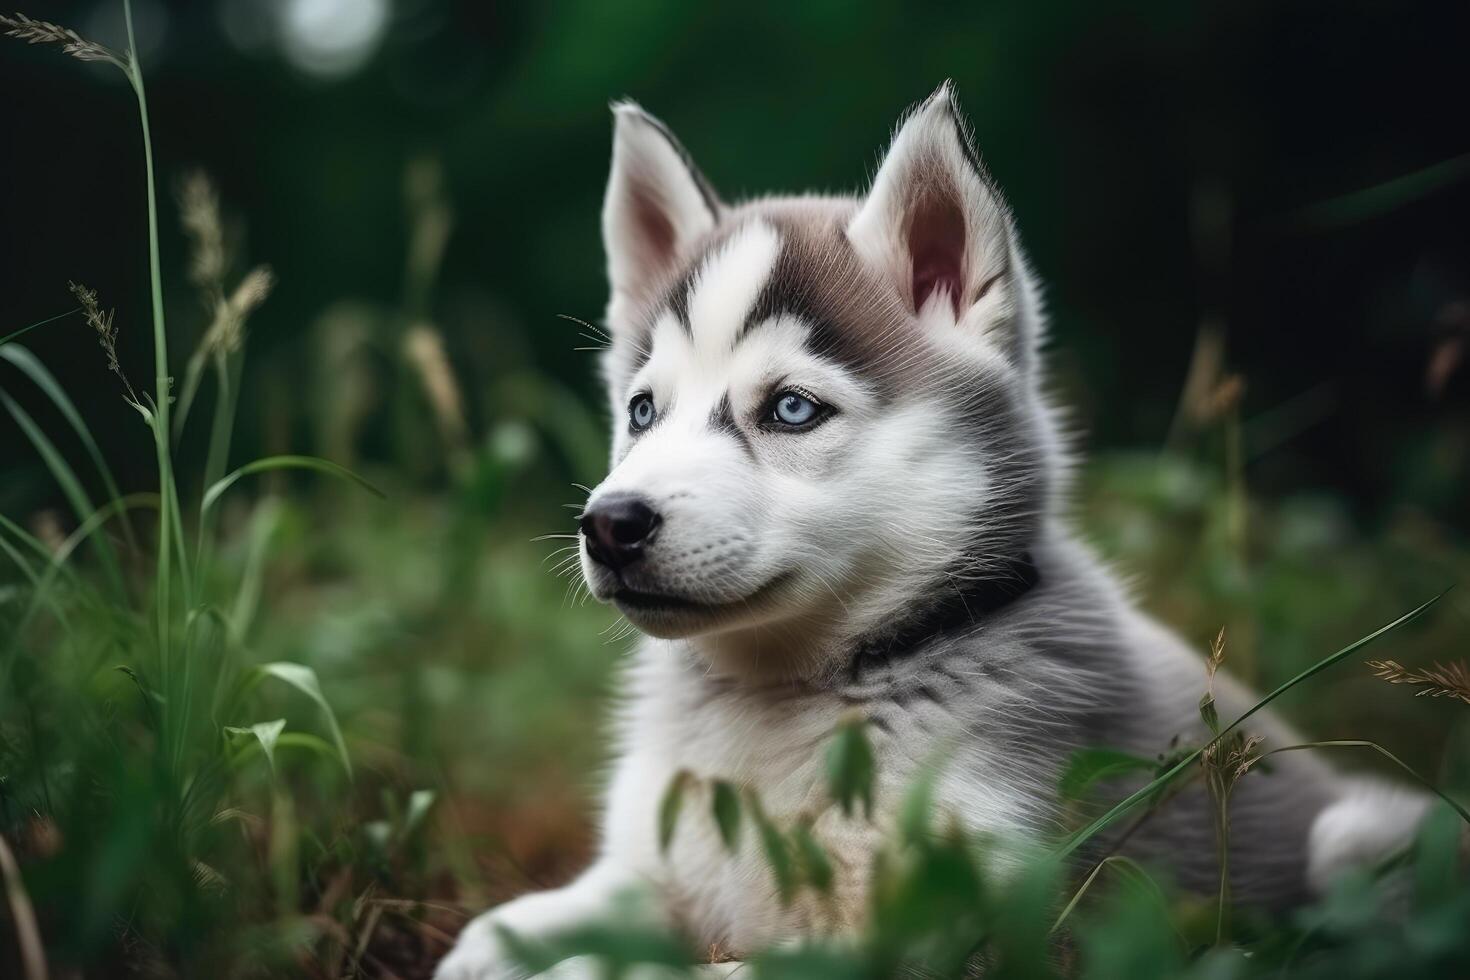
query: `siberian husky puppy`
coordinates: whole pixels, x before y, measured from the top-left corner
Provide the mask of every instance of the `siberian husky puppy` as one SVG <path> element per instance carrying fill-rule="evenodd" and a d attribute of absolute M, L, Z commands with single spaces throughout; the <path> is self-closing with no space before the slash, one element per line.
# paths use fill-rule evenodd
<path fill-rule="evenodd" d="M 590 590 L 645 634 L 627 668 L 618 755 L 607 792 L 600 857 L 569 886 L 519 898 L 471 922 L 438 973 L 445 980 L 513 974 L 498 928 L 540 939 L 606 914 L 618 893 L 641 890 L 658 916 L 701 948 L 717 947 L 738 957 L 776 942 L 861 929 L 871 855 L 918 770 L 942 755 L 936 805 L 977 833 L 1016 840 L 1053 841 L 1059 830 L 1058 773 L 1075 749 L 1098 745 L 1153 756 L 1177 742 L 1199 744 L 1203 660 L 1174 634 L 1136 609 L 1117 580 L 1070 531 L 1065 511 L 1069 454 L 1044 384 L 1042 299 L 1010 212 L 976 154 L 948 83 L 904 116 L 868 193 L 855 197 L 773 196 L 736 204 L 722 201 L 666 127 L 632 103 L 615 104 L 611 171 L 602 218 L 610 284 L 604 375 L 613 415 L 611 468 L 580 516 L 581 567 Z M 1239 783 L 1231 800 L 1230 872 L 1236 901 L 1276 909 L 1310 898 L 1346 865 L 1377 859 L 1408 843 L 1426 806 L 1423 796 L 1345 778 L 1307 753 L 1291 753 Z M 729 855 L 710 820 L 684 819 L 666 853 L 659 848 L 656 808 L 679 770 L 754 788 L 777 823 L 808 815 L 836 870 L 831 899 L 783 904 L 752 834 Z M 1165 860 L 1184 886 L 1211 890 L 1217 881 L 1214 826 L 1203 791 L 1177 797 L 1128 837 L 1126 853 Z M 865 717 L 878 769 L 874 820 L 847 819 L 827 804 L 821 748 L 837 724 L 856 711 Z M 1233 719 L 1251 699 L 1221 676 L 1214 685 L 1221 718 Z M 1262 712 L 1248 726 L 1271 745 L 1295 739 L 1279 721 Z"/>

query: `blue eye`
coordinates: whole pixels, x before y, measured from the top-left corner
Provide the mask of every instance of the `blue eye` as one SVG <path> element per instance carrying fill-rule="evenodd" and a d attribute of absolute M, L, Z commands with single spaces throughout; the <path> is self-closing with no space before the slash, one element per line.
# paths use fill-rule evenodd
<path fill-rule="evenodd" d="M 811 398 L 799 392 L 787 390 L 776 395 L 772 411 L 772 420 L 785 426 L 798 427 L 810 426 L 821 414 L 822 406 Z"/>
<path fill-rule="evenodd" d="M 631 427 L 636 431 L 646 430 L 655 420 L 657 415 L 652 396 L 646 393 L 641 393 L 633 398 L 629 405 L 629 418 Z"/>

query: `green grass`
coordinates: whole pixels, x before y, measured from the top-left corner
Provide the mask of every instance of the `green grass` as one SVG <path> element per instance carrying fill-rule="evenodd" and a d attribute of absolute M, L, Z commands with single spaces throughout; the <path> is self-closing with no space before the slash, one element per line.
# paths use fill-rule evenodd
<path fill-rule="evenodd" d="M 231 435 L 247 371 L 246 344 L 210 341 L 229 295 L 221 268 L 201 289 L 206 314 L 175 405 L 169 344 L 188 332 L 165 325 L 155 180 L 142 72 L 127 54 L 115 58 L 136 94 L 147 169 L 154 389 L 140 395 L 118 375 L 118 398 L 149 432 L 158 483 L 125 492 L 76 405 L 21 339 L 36 330 L 95 330 L 103 313 L 83 308 L 88 327 L 62 316 L 0 334 L 0 401 L 72 511 L 59 537 L 24 514 L 0 522 L 0 975 L 425 976 L 470 911 L 571 876 L 592 852 L 591 811 L 607 749 L 600 723 L 623 642 L 608 611 L 580 602 L 539 533 L 568 528 L 572 481 L 596 479 L 605 451 L 595 410 L 539 372 L 518 367 L 484 378 L 400 353 L 426 317 L 450 209 L 427 169 L 413 183 L 416 245 L 401 306 L 348 305 L 313 328 L 328 349 L 344 335 L 367 336 L 389 372 L 381 423 L 389 449 L 369 468 L 350 458 L 370 415 L 357 410 L 350 359 L 320 365 L 314 455 L 231 460 Z M 900 825 L 875 860 L 872 926 L 861 936 L 758 956 L 756 976 L 882 977 L 919 963 L 937 976 L 958 976 L 978 958 L 998 977 L 1442 976 L 1470 966 L 1470 893 L 1456 849 L 1470 773 L 1470 707 L 1384 686 L 1356 661 L 1367 641 L 1412 665 L 1464 648 L 1467 601 L 1462 589 L 1426 603 L 1470 569 L 1470 551 L 1410 520 L 1363 536 L 1327 497 L 1259 501 L 1246 495 L 1237 423 L 1229 418 L 1159 454 L 1106 454 L 1084 472 L 1077 505 L 1082 528 L 1105 555 L 1138 574 L 1147 605 L 1204 647 L 1224 623 L 1231 638 L 1230 665 L 1324 739 L 1311 750 L 1353 747 L 1371 765 L 1442 790 L 1447 804 L 1400 867 L 1350 880 L 1319 905 L 1277 922 L 1172 890 L 1167 872 L 1114 857 L 1080 870 L 1064 859 L 1132 806 L 1166 805 L 1170 783 L 1198 775 L 1205 746 L 1188 747 L 1165 766 L 1101 753 L 1078 758 L 1059 789 L 1078 799 L 1101 777 L 1146 767 L 1152 784 L 1003 878 L 987 871 L 988 842 L 938 820 L 922 779 L 902 801 Z M 679 820 L 713 820 L 729 847 L 760 847 L 783 894 L 823 893 L 831 864 L 805 825 L 776 826 L 755 796 L 716 781 L 709 814 L 684 806 L 689 777 L 672 787 L 662 809 L 665 836 Z M 559 947 L 524 947 L 530 961 L 595 950 L 617 963 L 691 961 L 677 937 L 594 923 Z M 835 731 L 826 759 L 832 798 L 848 820 L 867 820 L 874 780 L 861 723 Z M 445 395 L 477 392 L 485 421 L 477 433 Z M 23 405 L 40 400 L 64 423 L 50 429 Z M 202 433 L 203 452 L 179 451 L 186 434 Z"/>

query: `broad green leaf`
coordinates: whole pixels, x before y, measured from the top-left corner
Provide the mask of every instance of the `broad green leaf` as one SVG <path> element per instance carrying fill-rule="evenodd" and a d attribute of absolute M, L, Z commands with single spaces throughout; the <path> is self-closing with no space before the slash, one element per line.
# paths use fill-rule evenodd
<path fill-rule="evenodd" d="M 1218 712 L 1212 691 L 1207 691 L 1201 698 L 1199 704 L 1199 712 L 1204 722 L 1212 734 L 1220 735 Z"/>
<path fill-rule="evenodd" d="M 830 796 L 841 806 L 844 815 L 852 816 L 855 801 L 861 801 L 865 817 L 871 819 L 872 815 L 875 769 L 873 753 L 865 732 L 865 720 L 859 716 L 852 716 L 840 723 L 827 754 L 827 770 Z"/>
<path fill-rule="evenodd" d="M 904 842 L 910 845 L 921 844 L 928 836 L 931 817 L 934 807 L 934 796 L 938 770 L 933 764 L 923 767 L 908 789 L 901 804 L 898 821 L 899 831 Z"/>
<path fill-rule="evenodd" d="M 278 737 L 276 745 L 277 749 L 298 749 L 318 756 L 336 765 L 340 765 L 340 758 L 337 748 L 329 741 L 311 733 L 295 731 L 284 732 Z"/>
<path fill-rule="evenodd" d="M 261 666 L 257 669 L 261 676 L 274 677 L 296 688 L 315 702 L 320 708 L 326 719 L 329 730 L 340 760 L 349 777 L 352 777 L 352 767 L 345 743 L 334 712 L 324 696 L 315 672 L 310 668 L 303 665 L 287 662 L 273 662 Z"/>
<path fill-rule="evenodd" d="M 748 789 L 745 795 L 746 808 L 756 826 L 765 857 L 775 879 L 779 898 L 783 905 L 788 905 L 795 894 L 798 881 L 796 865 L 790 844 L 780 830 L 767 816 L 755 792 Z"/>
<path fill-rule="evenodd" d="M 865 980 L 873 980 L 875 969 L 869 953 L 865 949 L 827 943 L 806 942 L 798 946 L 777 945 L 758 952 L 749 961 L 754 967 L 753 976 L 762 980 Z M 734 977 L 743 978 L 745 972 L 735 972 Z"/>
<path fill-rule="evenodd" d="M 597 976 L 618 977 L 629 976 L 632 967 L 644 965 L 669 969 L 654 971 L 636 971 L 636 976 L 688 976 L 684 971 L 695 963 L 693 954 L 679 937 L 666 929 L 619 922 L 592 921 L 553 933 L 550 938 L 521 936 L 502 926 L 496 926 L 497 937 L 505 949 L 518 964 L 536 975 L 549 971 L 558 963 L 575 956 L 595 957 L 603 971 Z"/>
<path fill-rule="evenodd" d="M 687 770 L 681 769 L 673 776 L 665 790 L 659 808 L 659 844 L 661 852 L 666 853 L 671 844 L 686 793 L 694 778 L 692 773 Z"/>
<path fill-rule="evenodd" d="M 1156 769 L 1157 761 L 1116 750 L 1104 748 L 1090 748 L 1074 751 L 1058 782 L 1058 795 L 1065 801 L 1077 801 L 1083 799 L 1095 785 L 1106 780 L 1136 772 L 1152 772 Z"/>
<path fill-rule="evenodd" d="M 731 784 L 723 780 L 716 780 L 712 786 L 712 813 L 722 841 L 727 851 L 734 853 L 737 849 L 741 826 L 741 807 L 738 794 Z"/>
<path fill-rule="evenodd" d="M 201 512 L 210 509 L 220 496 L 236 482 L 245 476 L 268 471 L 287 469 L 305 469 L 336 477 L 356 484 L 379 498 L 386 496 L 381 491 L 364 478 L 350 470 L 330 461 L 316 457 L 295 455 L 281 455 L 256 460 L 241 467 L 224 476 L 207 489 L 201 502 Z"/>
<path fill-rule="evenodd" d="M 791 832 L 791 840 L 804 880 L 817 891 L 824 894 L 829 893 L 833 883 L 834 873 L 830 859 L 806 823 L 798 823 Z"/>
<path fill-rule="evenodd" d="M 268 763 L 272 776 L 276 775 L 275 750 L 286 723 L 285 719 L 278 719 L 270 722 L 255 723 L 247 728 L 228 726 L 224 730 L 231 735 L 244 736 L 253 736 L 260 745 Z"/>

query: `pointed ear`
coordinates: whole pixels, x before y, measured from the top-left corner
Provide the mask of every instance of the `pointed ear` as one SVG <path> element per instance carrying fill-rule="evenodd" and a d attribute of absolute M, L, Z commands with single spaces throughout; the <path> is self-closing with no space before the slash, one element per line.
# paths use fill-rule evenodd
<path fill-rule="evenodd" d="M 1018 335 L 1016 268 L 1011 256 L 1010 213 L 979 162 L 954 99 L 953 88 L 948 81 L 903 120 L 868 195 L 847 229 L 849 240 L 870 265 L 890 279 L 907 306 L 923 322 L 940 328 L 971 330 L 994 341 L 1019 363 L 1026 360 L 1026 339 Z"/>
<path fill-rule="evenodd" d="M 653 292 L 677 269 L 693 242 L 714 228 L 723 205 L 670 131 L 663 124 L 630 101 L 613 104 L 615 122 L 611 170 L 601 219 L 614 307 L 641 304 L 653 299 Z"/>

